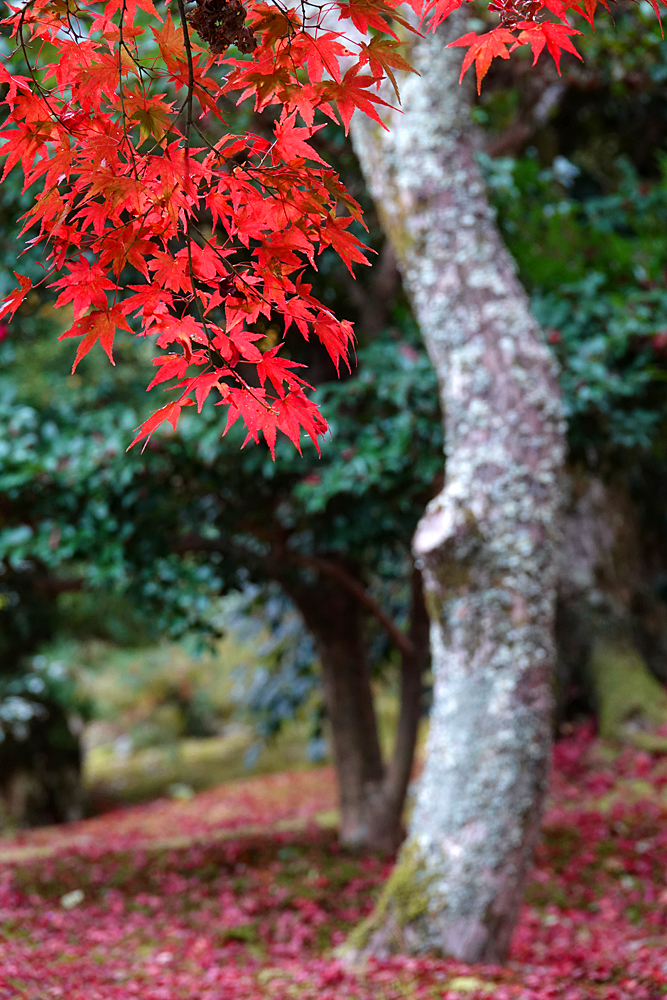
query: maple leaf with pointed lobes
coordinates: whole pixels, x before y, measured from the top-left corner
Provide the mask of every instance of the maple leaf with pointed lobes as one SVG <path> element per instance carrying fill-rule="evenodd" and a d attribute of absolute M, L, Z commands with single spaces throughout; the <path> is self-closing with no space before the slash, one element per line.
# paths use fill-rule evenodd
<path fill-rule="evenodd" d="M 339 255 L 352 275 L 354 275 L 351 265 L 352 261 L 370 266 L 370 262 L 360 248 L 367 249 L 353 234 L 344 231 L 353 221 L 351 217 L 340 216 L 335 218 L 328 216 L 325 225 L 321 231 L 321 238 L 323 245 L 331 245 Z"/>
<path fill-rule="evenodd" d="M 292 374 L 291 369 L 298 367 L 308 367 L 303 364 L 291 361 L 277 356 L 280 348 L 284 345 L 280 344 L 263 352 L 262 359 L 257 364 L 257 372 L 263 389 L 268 377 L 282 399 L 285 393 L 284 384 L 291 388 L 307 384 L 300 378 Z"/>
<path fill-rule="evenodd" d="M 190 405 L 194 405 L 194 401 L 187 396 L 171 402 L 154 412 L 140 427 L 135 437 L 126 450 L 130 450 L 138 441 L 145 437 L 147 438 L 144 448 L 155 430 L 165 421 L 169 421 L 173 429 L 176 429 L 178 419 L 182 408 Z"/>
<path fill-rule="evenodd" d="M 308 128 L 312 128 L 314 122 L 315 110 L 320 106 L 320 91 L 318 87 L 314 85 L 308 85 L 301 87 L 286 87 L 283 95 L 285 102 L 285 109 L 288 114 L 292 112 L 298 112 Z"/>
<path fill-rule="evenodd" d="M 162 28 L 158 29 L 151 25 L 151 29 L 167 67 L 171 71 L 181 71 L 186 63 L 186 58 L 183 31 L 175 26 L 170 13 L 169 12 Z"/>
<path fill-rule="evenodd" d="M 118 74 L 119 66 L 117 57 L 111 53 L 97 53 L 94 63 L 86 68 L 86 72 L 82 74 L 77 89 L 77 99 L 94 99 L 99 100 L 103 94 L 109 97 L 115 95 L 118 84 Z M 131 63 L 124 51 L 122 55 L 125 73 L 131 69 Z"/>
<path fill-rule="evenodd" d="M 182 379 L 186 373 L 191 359 L 182 354 L 167 354 L 154 359 L 152 363 L 160 369 L 147 387 L 147 392 L 157 384 L 175 378 Z"/>
<path fill-rule="evenodd" d="M 147 259 L 157 248 L 155 244 L 149 240 L 130 238 L 126 243 L 123 236 L 119 234 L 118 238 L 103 250 L 100 256 L 100 261 L 103 266 L 111 266 L 115 275 L 120 275 L 126 265 L 132 265 L 147 278 L 149 278 Z"/>
<path fill-rule="evenodd" d="M 390 35 L 394 39 L 398 41 L 398 35 L 391 29 L 390 22 L 393 21 L 411 31 L 415 30 L 409 22 L 400 16 L 396 9 L 396 5 L 387 4 L 380 0 L 338 0 L 337 5 L 340 10 L 339 19 L 350 19 L 356 28 L 363 34 L 367 34 L 369 27 Z"/>
<path fill-rule="evenodd" d="M 278 418 L 277 427 L 288 437 L 301 453 L 300 442 L 301 428 L 307 433 L 313 442 L 320 455 L 318 437 L 324 435 L 328 429 L 328 424 L 319 411 L 313 401 L 308 398 L 302 388 L 297 388 L 288 394 L 281 400 L 277 400 L 274 404 L 274 409 L 278 411 Z"/>
<path fill-rule="evenodd" d="M 196 321 L 192 316 L 187 315 L 180 317 L 168 315 L 163 318 L 157 320 L 152 332 L 158 333 L 157 346 L 164 347 L 172 343 L 177 342 L 181 344 L 188 353 L 191 349 L 192 342 L 206 343 L 207 338 L 201 324 Z"/>
<path fill-rule="evenodd" d="M 402 44 L 398 41 L 385 39 L 376 34 L 371 40 L 369 44 L 361 43 L 360 50 L 360 65 L 368 63 L 371 71 L 380 81 L 384 75 L 390 80 L 397 100 L 400 105 L 400 98 L 398 86 L 392 69 L 398 69 L 406 72 L 417 73 L 414 69 L 398 50 Z"/>
<path fill-rule="evenodd" d="M 160 142 L 173 123 L 171 117 L 173 107 L 157 97 L 148 98 L 136 88 L 130 92 L 125 92 L 123 99 L 124 107 L 129 123 L 135 123 L 139 125 L 140 133 L 140 143 L 152 137 Z"/>
<path fill-rule="evenodd" d="M 263 335 L 254 331 L 249 330 L 242 326 L 236 326 L 228 331 L 228 338 L 234 345 L 244 359 L 256 363 L 262 361 L 262 353 L 255 345 L 256 341 L 261 340 Z M 217 337 L 215 343 L 218 344 L 219 340 Z"/>
<path fill-rule="evenodd" d="M 194 388 L 198 411 L 200 414 L 204 403 L 213 388 L 217 388 L 224 400 L 230 390 L 230 386 L 220 380 L 229 373 L 224 369 L 215 368 L 215 370 L 202 373 L 194 378 L 190 385 L 190 392 Z"/>
<path fill-rule="evenodd" d="M 366 114 L 388 131 L 387 126 L 382 122 L 375 105 L 392 106 L 368 89 L 378 82 L 376 77 L 368 76 L 359 76 L 360 65 L 356 64 L 349 68 L 340 84 L 331 81 L 327 83 L 325 92 L 328 100 L 335 101 L 347 136 L 349 130 L 349 126 L 353 113 L 357 108 Z"/>
<path fill-rule="evenodd" d="M 160 287 L 169 289 L 176 292 L 191 290 L 191 279 L 188 273 L 187 259 L 183 257 L 175 257 L 171 254 L 162 251 L 158 251 L 153 254 L 153 258 L 148 265 L 150 270 L 154 272 L 154 280 Z"/>
<path fill-rule="evenodd" d="M 350 372 L 351 370 L 349 355 L 354 343 L 353 325 L 348 321 L 339 321 L 330 313 L 319 312 L 314 325 L 316 335 L 329 354 L 336 368 L 338 374 L 340 362 L 342 359 Z"/>
<path fill-rule="evenodd" d="M 78 336 L 82 336 L 72 368 L 73 374 L 82 359 L 99 340 L 111 363 L 115 365 L 112 352 L 113 341 L 116 329 L 121 329 L 132 334 L 132 332 L 119 306 L 115 305 L 112 309 L 94 311 L 89 315 L 80 319 L 70 328 L 60 335 L 59 340 Z"/>
<path fill-rule="evenodd" d="M 314 37 L 305 33 L 301 36 L 305 52 L 304 56 L 310 80 L 314 83 L 319 83 L 323 78 L 325 72 L 339 83 L 341 82 L 341 74 L 339 58 L 345 55 L 346 49 L 337 39 L 341 37 L 340 33 L 327 32 Z"/>
<path fill-rule="evenodd" d="M 560 67 L 561 52 L 565 51 L 575 55 L 581 61 L 581 57 L 568 36 L 581 34 L 581 32 L 567 25 L 555 24 L 551 22 L 522 22 L 516 27 L 521 30 L 514 47 L 529 43 L 533 52 L 533 66 L 536 63 L 546 44 L 547 49 L 553 57 L 559 76 L 561 72 Z"/>
<path fill-rule="evenodd" d="M 242 447 L 251 439 L 257 443 L 259 439 L 259 433 L 263 432 L 273 456 L 275 447 L 277 418 L 278 414 L 271 406 L 271 400 L 267 400 L 265 389 L 257 389 L 251 394 L 236 386 L 232 386 L 222 402 L 229 404 L 227 422 L 223 433 L 224 437 L 240 417 L 247 429 L 248 433 Z"/>
<path fill-rule="evenodd" d="M 13 272 L 19 283 L 19 288 L 14 289 L 0 304 L 0 318 L 7 316 L 11 318 L 27 296 L 32 287 L 31 279 L 17 272 Z"/>
<path fill-rule="evenodd" d="M 302 387 L 298 386 L 279 399 L 272 399 L 266 396 L 264 390 L 255 390 L 253 395 L 233 386 L 222 403 L 229 403 L 228 419 L 223 437 L 240 417 L 248 431 L 243 447 L 251 440 L 258 443 L 260 431 L 267 442 L 271 455 L 275 460 L 275 446 L 277 430 L 283 431 L 301 454 L 300 439 L 302 430 L 306 431 L 320 453 L 318 437 L 324 435 L 328 429 L 328 425 L 313 402 L 306 396 Z"/>
<path fill-rule="evenodd" d="M 429 29 L 433 30 L 447 17 L 462 6 L 464 0 L 433 0 L 428 0 L 424 4 L 423 12 L 415 11 L 421 18 L 423 24 L 430 15 L 433 14 L 429 22 Z M 411 4 L 414 10 L 415 5 Z"/>
<path fill-rule="evenodd" d="M 515 38 L 511 31 L 500 26 L 481 36 L 473 32 L 469 33 L 450 43 L 447 47 L 468 46 L 468 51 L 464 58 L 459 81 L 460 84 L 468 68 L 475 62 L 477 80 L 477 93 L 481 93 L 481 83 L 489 68 L 494 56 L 509 60 L 509 52 L 506 46 L 515 42 Z"/>
<path fill-rule="evenodd" d="M 305 140 L 325 126 L 320 125 L 315 127 L 295 127 L 296 110 L 280 122 L 276 123 L 275 128 L 276 139 L 271 149 L 272 162 L 276 164 L 301 159 L 308 159 L 326 165 L 325 161 L 318 154 Z"/>
<path fill-rule="evenodd" d="M 56 309 L 72 301 L 75 319 L 79 319 L 87 310 L 92 305 L 103 311 L 107 308 L 106 290 L 113 291 L 117 285 L 107 277 L 104 268 L 98 264 L 90 264 L 86 259 L 69 265 L 69 275 L 54 282 L 49 286 L 63 289 L 55 303 Z"/>
<path fill-rule="evenodd" d="M 129 285 L 128 289 L 136 293 L 123 300 L 121 306 L 124 315 L 139 314 L 145 324 L 143 332 L 148 332 L 148 328 L 160 318 L 168 315 L 173 306 L 173 297 L 170 292 L 152 285 Z"/>

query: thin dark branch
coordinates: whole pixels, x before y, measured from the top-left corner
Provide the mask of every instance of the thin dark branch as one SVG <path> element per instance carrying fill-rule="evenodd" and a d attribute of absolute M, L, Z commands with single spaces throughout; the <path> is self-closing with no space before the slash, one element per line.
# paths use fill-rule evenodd
<path fill-rule="evenodd" d="M 413 657 L 417 655 L 417 649 L 411 639 L 401 631 L 373 597 L 369 594 L 361 583 L 343 567 L 333 561 L 320 557 L 309 557 L 291 551 L 283 547 L 279 554 L 274 552 L 269 558 L 275 561 L 282 560 L 311 569 L 322 575 L 335 580 L 356 597 L 385 630 L 392 641 L 404 656 Z M 266 561 L 250 550 L 228 540 L 204 538 L 193 534 L 181 538 L 175 547 L 175 551 L 185 552 L 190 551 L 217 552 L 243 559 L 248 558 L 254 562 Z"/>
<path fill-rule="evenodd" d="M 408 636 L 403 633 L 358 580 L 342 566 L 332 561 L 319 557 L 309 557 L 285 550 L 284 555 L 292 562 L 311 568 L 325 576 L 335 579 L 354 595 L 382 626 L 401 653 L 408 656 L 414 656 L 416 652 L 414 645 Z"/>

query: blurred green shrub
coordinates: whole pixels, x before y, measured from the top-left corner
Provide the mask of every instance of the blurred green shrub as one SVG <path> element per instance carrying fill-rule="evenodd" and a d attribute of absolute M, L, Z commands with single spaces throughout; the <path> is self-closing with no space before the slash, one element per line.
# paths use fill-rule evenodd
<path fill-rule="evenodd" d="M 578 167 L 559 156 L 549 169 L 541 169 L 535 156 L 492 159 L 483 155 L 481 161 L 498 214 L 499 226 L 518 264 L 520 276 L 531 297 L 532 308 L 559 359 L 573 453 L 597 460 L 614 455 L 661 454 L 664 449 L 667 421 L 667 155 L 661 159 L 663 171 L 660 180 L 653 183 L 642 180 L 627 159 L 615 164 L 621 179 L 614 193 L 580 198 L 575 197 Z"/>

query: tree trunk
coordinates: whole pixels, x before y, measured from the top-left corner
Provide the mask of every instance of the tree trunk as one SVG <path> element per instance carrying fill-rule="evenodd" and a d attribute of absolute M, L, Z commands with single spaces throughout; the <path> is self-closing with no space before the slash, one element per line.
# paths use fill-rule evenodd
<path fill-rule="evenodd" d="M 651 750 L 667 750 L 667 737 L 656 731 L 667 723 L 667 693 L 654 673 L 664 680 L 667 627 L 667 607 L 655 596 L 651 569 L 647 561 L 638 511 L 623 483 L 610 484 L 588 474 L 574 471 L 569 478 L 569 492 L 560 557 L 559 600 L 557 623 L 559 720 L 580 709 L 597 714 L 599 734 L 605 739 Z"/>
<path fill-rule="evenodd" d="M 45 567 L 38 565 L 23 571 L 17 571 L 0 562 L 0 834 L 19 828 L 77 820 L 83 815 L 85 797 L 81 777 L 81 750 L 78 736 L 64 706 L 50 694 L 43 678 L 31 668 L 29 658 L 44 643 L 52 640 L 57 622 L 56 598 L 64 583 L 49 576 Z"/>
<path fill-rule="evenodd" d="M 331 727 L 334 760 L 339 783 L 341 824 L 340 829 L 341 841 L 353 847 L 369 842 L 373 811 L 384 775 L 363 633 L 363 616 L 357 602 L 343 588 L 328 583 L 321 583 L 308 595 L 304 593 L 297 603 L 315 639 L 323 673 L 324 700 Z"/>
<path fill-rule="evenodd" d="M 653 677 L 635 644 L 627 634 L 595 635 L 587 666 L 595 691 L 599 734 L 603 739 L 635 745 L 643 749 L 666 751 L 667 741 L 664 735 L 656 734 L 655 730 L 667 723 L 667 694 L 663 686 Z"/>
<path fill-rule="evenodd" d="M 428 660 L 428 644 L 420 573 L 414 572 L 409 650 L 402 654 L 401 675 L 401 704 L 394 752 L 389 766 L 385 769 L 380 746 L 364 634 L 365 611 L 356 595 L 334 579 L 321 576 L 314 586 L 305 587 L 285 578 L 281 582 L 301 612 L 315 639 L 323 673 L 325 705 L 331 726 L 334 761 L 339 785 L 340 836 L 343 843 L 354 848 L 395 850 L 403 838 L 401 816 L 411 770 L 421 707 L 422 675 Z"/>
<path fill-rule="evenodd" d="M 401 653 L 400 682 L 400 709 L 393 753 L 387 769 L 384 788 L 384 795 L 387 813 L 392 817 L 392 827 L 399 830 L 401 838 L 393 844 L 393 849 L 398 847 L 404 836 L 401 818 L 413 765 L 415 748 L 422 711 L 423 677 L 429 665 L 429 620 L 424 598 L 423 581 L 420 571 L 415 567 L 412 572 L 409 637 L 412 649 Z"/>
<path fill-rule="evenodd" d="M 84 790 L 81 779 L 81 752 L 78 737 L 72 733 L 67 717 L 61 705 L 48 698 L 33 703 L 33 710 L 42 709 L 41 714 L 36 714 L 26 723 L 20 722 L 0 728 L 3 737 L 0 741 L 0 832 L 11 832 L 18 828 L 79 820 L 84 814 Z"/>
<path fill-rule="evenodd" d="M 400 84 L 403 114 L 387 112 L 388 133 L 359 114 L 352 121 L 353 142 L 385 230 L 395 249 L 406 288 L 438 377 L 446 434 L 446 480 L 443 490 L 429 505 L 414 537 L 415 558 L 423 573 L 430 619 L 434 696 L 424 769 L 407 840 L 375 913 L 351 936 L 349 957 L 398 951 L 452 955 L 464 961 L 501 961 L 506 958 L 536 838 L 547 781 L 551 724 L 559 478 L 564 455 L 564 426 L 554 363 L 530 312 L 512 262 L 497 233 L 474 158 L 466 91 L 457 85 L 461 56 L 445 44 L 465 31 L 460 20 L 450 19 L 437 33 L 412 41 L 407 56 L 421 76 L 403 75 Z"/>

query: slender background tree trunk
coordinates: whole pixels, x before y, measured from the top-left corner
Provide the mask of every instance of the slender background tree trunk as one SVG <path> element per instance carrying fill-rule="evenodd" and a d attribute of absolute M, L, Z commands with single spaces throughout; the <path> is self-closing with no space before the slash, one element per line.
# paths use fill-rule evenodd
<path fill-rule="evenodd" d="M 428 629 L 420 573 L 415 570 L 412 581 L 410 628 L 401 655 L 401 701 L 394 748 L 389 763 L 385 766 L 381 749 L 364 634 L 365 610 L 355 593 L 331 577 L 320 577 L 316 584 L 306 587 L 284 577 L 282 584 L 295 602 L 315 639 L 323 672 L 324 702 L 331 726 L 332 747 L 339 788 L 340 836 L 343 843 L 354 848 L 396 850 L 404 837 L 401 817 L 413 761 L 415 744 L 421 712 L 422 677 L 428 664 Z M 344 576 L 350 576 L 350 568 L 344 568 Z"/>
<path fill-rule="evenodd" d="M 457 85 L 462 55 L 445 44 L 466 31 L 461 19 L 449 19 L 437 33 L 409 42 L 408 58 L 421 76 L 401 75 L 402 114 L 387 111 L 388 133 L 360 114 L 352 120 L 352 138 L 368 185 L 397 258 L 404 282 L 438 377 L 446 434 L 446 483 L 425 513 L 414 539 L 415 560 L 423 572 L 430 617 L 434 696 L 424 770 L 406 843 L 375 914 L 352 935 L 348 955 L 398 951 L 445 953 L 469 961 L 502 961 L 507 955 L 539 826 L 548 772 L 551 724 L 559 478 L 564 455 L 564 425 L 554 363 L 530 312 L 511 259 L 499 238 L 474 158 L 466 89 Z"/>
<path fill-rule="evenodd" d="M 559 602 L 557 618 L 559 719 L 578 709 L 597 714 L 599 734 L 605 739 L 663 752 L 667 747 L 667 738 L 659 731 L 667 722 L 667 695 L 664 684 L 667 661 L 667 607 L 655 594 L 655 571 L 647 559 L 647 540 L 643 538 L 641 516 L 624 482 L 609 483 L 576 469 L 568 479 L 568 499 L 560 557 Z"/>

